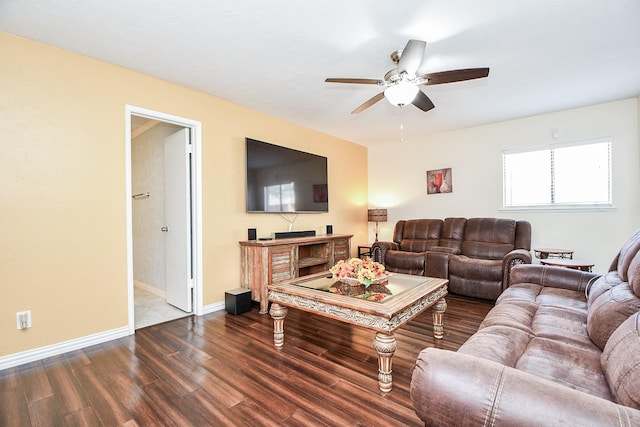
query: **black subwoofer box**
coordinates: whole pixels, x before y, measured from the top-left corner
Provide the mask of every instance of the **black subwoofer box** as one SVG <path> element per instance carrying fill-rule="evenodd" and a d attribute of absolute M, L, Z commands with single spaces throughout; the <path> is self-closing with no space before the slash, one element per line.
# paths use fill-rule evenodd
<path fill-rule="evenodd" d="M 250 311 L 252 302 L 251 299 L 251 290 L 244 288 L 237 288 L 225 292 L 225 310 L 229 313 L 235 315 Z"/>

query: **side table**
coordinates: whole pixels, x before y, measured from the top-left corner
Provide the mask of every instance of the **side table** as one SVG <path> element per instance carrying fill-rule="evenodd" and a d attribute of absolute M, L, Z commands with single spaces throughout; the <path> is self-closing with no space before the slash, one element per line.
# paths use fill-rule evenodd
<path fill-rule="evenodd" d="M 573 250 L 564 249 L 542 248 L 536 248 L 534 250 L 536 258 L 541 259 L 555 258 L 568 259 L 573 259 Z"/>
<path fill-rule="evenodd" d="M 588 272 L 591 272 L 594 265 L 595 264 L 571 259 L 565 259 L 559 258 L 557 259 L 542 259 L 539 263 L 543 265 L 564 267 Z"/>
<path fill-rule="evenodd" d="M 358 245 L 357 248 L 358 258 L 369 257 L 371 257 L 371 250 L 372 244 L 366 244 L 362 245 Z"/>

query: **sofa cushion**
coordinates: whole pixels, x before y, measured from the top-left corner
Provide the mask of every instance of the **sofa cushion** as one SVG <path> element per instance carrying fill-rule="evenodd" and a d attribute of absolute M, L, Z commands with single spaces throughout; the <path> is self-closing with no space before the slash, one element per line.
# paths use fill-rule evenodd
<path fill-rule="evenodd" d="M 614 399 L 618 403 L 640 410 L 640 359 L 638 355 L 640 351 L 640 313 L 636 313 L 623 322 L 621 326 L 612 334 L 606 345 L 601 358 L 601 363 Z"/>
<path fill-rule="evenodd" d="M 464 239 L 464 232 L 467 219 L 465 218 L 446 218 L 443 223 L 442 233 L 439 246 L 453 249 L 450 253 L 460 253 L 462 242 Z"/>
<path fill-rule="evenodd" d="M 640 296 L 640 228 L 625 243 L 611 264 L 608 273 L 604 275 L 590 285 L 588 290 L 589 294 L 589 303 L 590 305 L 601 295 L 613 287 L 623 282 L 629 282 L 636 295 Z"/>
<path fill-rule="evenodd" d="M 621 249 L 617 258 L 617 271 L 622 281 L 629 281 L 628 274 L 628 270 L 630 265 L 640 250 L 640 228 L 627 241 Z"/>
<path fill-rule="evenodd" d="M 436 239 L 425 240 L 419 239 L 403 239 L 400 243 L 400 250 L 407 252 L 424 252 L 430 250 L 434 247 L 438 245 L 438 240 Z"/>
<path fill-rule="evenodd" d="M 462 254 L 472 258 L 481 258 L 493 260 L 502 260 L 507 253 L 514 249 L 514 245 L 516 230 L 516 220 L 497 218 L 472 218 L 467 220 L 465 230 L 465 239 L 462 244 Z"/>
<path fill-rule="evenodd" d="M 604 373 L 600 362 L 601 352 L 595 345 L 590 348 L 577 347 L 562 341 L 536 337 L 531 341 L 516 365 L 516 369 L 538 376 L 589 394 L 612 401 L 612 395 L 606 382 Z"/>
<path fill-rule="evenodd" d="M 449 259 L 449 270 L 457 276 L 463 278 L 472 278 L 480 281 L 484 280 L 495 281 L 501 282 L 503 271 L 502 260 L 479 259 L 475 259 L 462 255 L 458 255 L 452 254 Z"/>
<path fill-rule="evenodd" d="M 628 281 L 635 295 L 640 296 L 640 251 L 634 257 L 631 262 L 627 271 Z"/>
<path fill-rule="evenodd" d="M 567 308 L 571 307 L 585 312 L 587 308 L 586 297 L 582 293 L 568 289 L 542 286 L 542 285 L 530 283 L 517 283 L 509 286 L 509 292 L 505 292 L 498 298 L 497 303 L 507 301 L 526 301 L 534 303 L 538 305 L 555 306 Z"/>
<path fill-rule="evenodd" d="M 514 245 L 514 249 L 524 249 L 530 252 L 531 248 L 531 224 L 529 221 L 519 220 L 516 223 L 516 233 Z"/>
<path fill-rule="evenodd" d="M 443 225 L 443 221 L 438 219 L 420 219 L 418 220 L 409 220 L 405 222 L 402 233 L 402 237 L 399 244 L 401 250 L 411 252 L 424 252 L 439 244 Z"/>
<path fill-rule="evenodd" d="M 582 293 L 565 289 L 545 287 L 536 284 L 520 283 L 512 286 L 500 297 L 494 310 L 500 309 L 505 312 L 501 324 L 515 327 L 526 328 L 537 337 L 563 340 L 574 345 L 591 348 L 593 345 L 587 333 L 586 321 L 587 315 L 587 306 L 585 298 Z M 530 315 L 530 319 L 523 318 L 520 314 L 525 309 Z M 487 316 L 482 324 L 486 322 L 494 317 Z M 514 326 L 508 322 L 514 322 L 519 326 Z"/>
<path fill-rule="evenodd" d="M 482 321 L 479 327 L 479 331 L 492 326 L 499 326 L 522 330 L 529 335 L 533 336 L 533 331 L 531 328 L 532 323 L 538 309 L 538 304 L 521 301 L 516 303 L 505 302 L 505 303 L 496 304 Z"/>
<path fill-rule="evenodd" d="M 494 300 L 502 293 L 503 265 L 502 260 L 479 259 L 472 258 L 462 255 L 455 255 L 451 254 L 449 258 L 449 290 L 453 293 L 475 297 Z"/>
<path fill-rule="evenodd" d="M 534 335 L 520 328 L 515 328 L 500 326 L 488 326 L 483 328 L 470 337 L 458 350 L 458 352 L 493 361 L 506 366 L 515 367 L 519 359 Z"/>
<path fill-rule="evenodd" d="M 587 305 L 586 300 L 586 296 L 582 293 L 566 289 L 548 287 L 544 287 L 536 299 L 537 303 L 547 306 L 561 307 L 567 309 L 580 310 L 584 316 L 586 315 Z"/>
<path fill-rule="evenodd" d="M 574 346 L 591 350 L 595 347 L 587 332 L 586 309 L 581 310 L 573 307 L 547 306 L 541 305 L 538 310 L 531 326 L 536 337 L 560 341 Z"/>
<path fill-rule="evenodd" d="M 541 285 L 534 284 L 530 283 L 517 283 L 510 286 L 509 291 L 502 294 L 496 301 L 496 305 L 502 301 L 524 301 L 534 303 L 543 288 Z"/>
<path fill-rule="evenodd" d="M 460 277 L 449 271 L 449 291 L 454 294 L 489 300 L 495 300 L 502 292 L 502 281 L 494 281 L 478 278 L 470 278 Z"/>
<path fill-rule="evenodd" d="M 610 289 L 599 297 L 589 306 L 587 322 L 587 327 L 590 338 L 600 349 L 604 349 L 608 339 L 615 330 L 630 316 L 640 310 L 640 298 L 635 295 L 628 283 L 624 282 Z"/>
<path fill-rule="evenodd" d="M 594 281 L 588 285 L 587 289 L 588 295 L 588 305 L 590 306 L 594 303 L 596 299 L 609 290 L 613 287 L 625 282 L 621 280 L 619 276 L 617 271 L 611 271 L 599 277 Z"/>
<path fill-rule="evenodd" d="M 587 333 L 586 321 L 587 315 L 585 297 L 580 293 L 563 289 L 548 288 L 533 284 L 517 284 L 506 291 L 498 300 L 496 305 L 482 322 L 479 329 L 490 326 L 502 326 L 521 330 L 535 337 L 561 340 L 575 346 L 591 349 L 594 345 Z"/>
<path fill-rule="evenodd" d="M 385 255 L 385 259 L 386 269 L 393 272 L 423 276 L 425 272 L 425 264 L 426 254 L 423 252 L 411 252 L 392 250 L 388 250 Z"/>

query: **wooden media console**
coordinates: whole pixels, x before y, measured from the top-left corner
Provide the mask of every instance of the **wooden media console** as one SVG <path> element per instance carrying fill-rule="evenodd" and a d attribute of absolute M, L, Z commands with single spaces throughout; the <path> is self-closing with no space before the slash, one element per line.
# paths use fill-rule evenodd
<path fill-rule="evenodd" d="M 268 313 L 268 285 L 329 270 L 337 261 L 349 258 L 351 251 L 350 245 L 353 235 L 327 235 L 259 241 L 241 241 L 241 286 L 252 290 L 252 300 L 260 302 L 260 314 Z"/>

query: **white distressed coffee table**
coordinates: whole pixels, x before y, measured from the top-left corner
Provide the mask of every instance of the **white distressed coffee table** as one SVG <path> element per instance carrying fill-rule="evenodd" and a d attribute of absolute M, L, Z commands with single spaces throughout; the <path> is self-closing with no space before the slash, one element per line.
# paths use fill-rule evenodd
<path fill-rule="evenodd" d="M 377 332 L 372 346 L 378 353 L 379 386 L 381 391 L 388 392 L 392 389 L 392 357 L 397 347 L 394 331 L 428 308 L 433 306 L 433 316 L 434 338 L 442 340 L 444 331 L 442 318 L 445 311 L 448 280 L 444 279 L 392 273 L 387 286 L 373 285 L 368 289 L 369 293 L 364 295 L 364 286 L 360 288 L 347 287 L 331 278 L 329 272 L 324 272 L 268 286 L 268 298 L 271 303 L 270 314 L 274 321 L 274 343 L 277 349 L 284 345 L 284 321 L 289 307 L 319 314 L 325 317 L 365 327 Z"/>

